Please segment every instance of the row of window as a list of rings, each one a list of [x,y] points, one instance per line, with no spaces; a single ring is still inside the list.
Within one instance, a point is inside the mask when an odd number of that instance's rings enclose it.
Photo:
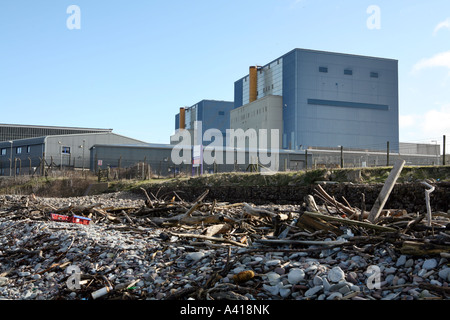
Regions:
[[[320,67],[319,68],[319,72],[324,73],[328,73],[328,67],[324,67],[322,66]],[[353,75],[353,70],[351,69],[344,69],[344,75]],[[373,78],[377,78],[379,77],[379,73],[377,72],[370,72],[370,77]]]
[[[24,150],[27,153],[31,153],[31,146],[28,146],[24,147],[20,146],[15,148],[15,152],[16,154],[20,154],[24,153]],[[0,152],[1,157],[2,156],[6,156],[7,154],[7,150],[10,148],[2,148]]]
[[[29,146],[20,146],[15,148],[15,154],[20,154],[27,153],[27,154],[31,153],[31,146],[27,145]],[[64,145],[61,149],[61,153],[64,154],[70,154],[71,152],[70,147],[64,147]],[[8,149],[11,149],[9,148],[1,148],[0,153],[1,156],[6,156],[7,154]]]

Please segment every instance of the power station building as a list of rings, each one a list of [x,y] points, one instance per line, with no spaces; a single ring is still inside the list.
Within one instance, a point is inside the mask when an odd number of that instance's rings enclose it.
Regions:
[[[191,131],[191,136],[194,137],[193,133],[194,129],[198,129],[198,133],[199,137],[203,137],[203,134],[209,129],[217,129],[222,132],[224,144],[226,140],[226,130],[230,128],[230,112],[234,107],[234,103],[229,101],[207,100],[203,100],[190,107],[180,107],[180,113],[176,114],[175,119],[175,130],[183,129]],[[202,128],[195,128],[195,122],[202,122]],[[202,144],[200,140],[194,143],[197,144]]]
[[[247,129],[256,125],[255,129],[280,129],[280,149],[301,150],[309,148],[332,148],[340,146],[356,149],[384,150],[388,141],[393,152],[399,152],[399,143],[398,60],[301,49],[295,49],[263,66],[251,66],[248,74],[234,83],[234,107],[230,114],[230,128],[238,128]]]

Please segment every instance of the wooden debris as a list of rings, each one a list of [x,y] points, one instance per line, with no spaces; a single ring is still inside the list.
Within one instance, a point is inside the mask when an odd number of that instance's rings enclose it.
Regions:
[[[395,162],[392,170],[389,175],[381,191],[371,210],[368,218],[370,222],[374,223],[380,214],[399,176],[405,164],[405,160],[399,159]]]

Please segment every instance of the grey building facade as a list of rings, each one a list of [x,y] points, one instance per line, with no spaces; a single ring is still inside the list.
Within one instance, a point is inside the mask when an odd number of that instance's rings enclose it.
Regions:
[[[393,152],[399,151],[398,99],[398,60],[301,49],[295,49],[263,66],[250,69],[248,75],[236,81],[234,87],[234,108],[239,108],[268,95],[282,96],[283,109],[282,148],[296,150],[312,147],[331,147],[344,146],[348,148],[382,150],[389,140]]]
[[[10,176],[28,174],[43,174],[45,168],[77,168],[75,169],[89,168],[89,149],[96,144],[138,144],[142,145],[147,143],[142,141],[130,138],[109,132],[95,133],[56,135],[0,142],[0,176]]]

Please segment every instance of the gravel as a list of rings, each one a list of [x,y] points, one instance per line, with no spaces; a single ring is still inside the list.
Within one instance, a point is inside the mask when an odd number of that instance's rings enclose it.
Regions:
[[[366,248],[355,248],[337,247],[321,250],[313,245],[297,250],[285,244],[272,249],[254,244],[251,249],[234,246],[219,245],[209,241],[194,241],[170,234],[168,228],[135,226],[128,229],[126,224],[94,223],[85,225],[27,218],[11,220],[6,214],[0,215],[0,299],[25,300],[91,300],[93,292],[109,285],[115,289],[97,299],[147,299],[151,300],[180,299],[228,299],[232,297],[244,300],[418,300],[448,299],[450,295],[450,270],[448,258],[437,255],[432,257],[417,257],[396,253],[389,243],[380,243]],[[91,205],[100,203],[104,207],[144,206],[145,197],[124,191],[105,195],[70,198],[37,198],[37,201],[59,208],[69,205]],[[10,204],[20,200],[21,196],[0,196],[0,213]],[[254,271],[251,278],[236,285],[235,276],[249,270]],[[367,272],[370,266],[380,273]]]

